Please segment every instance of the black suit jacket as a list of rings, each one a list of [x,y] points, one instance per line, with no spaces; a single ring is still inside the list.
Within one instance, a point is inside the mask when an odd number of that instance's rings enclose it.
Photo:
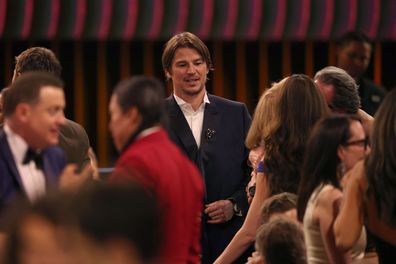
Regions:
[[[362,78],[359,82],[359,89],[358,89],[361,100],[361,108],[366,112],[372,116],[374,116],[382,101],[385,96],[387,91],[382,87],[377,85],[373,82],[370,80],[366,78]]]
[[[27,198],[25,191],[24,191],[21,177],[19,173],[15,162],[3,128],[1,128],[0,131],[0,213],[4,211],[16,196],[21,196]],[[45,177],[47,189],[56,187],[58,183],[58,179],[65,165],[65,159],[63,151],[58,146],[46,148],[42,153],[43,157],[43,170]]]
[[[166,98],[166,107],[168,115],[168,132],[170,137],[183,151],[201,170],[204,177],[206,190],[205,197],[205,203],[210,203],[219,200],[233,198],[245,214],[248,208],[245,187],[249,179],[247,165],[247,161],[248,151],[245,146],[244,141],[251,122],[251,118],[245,105],[241,103],[229,100],[212,95],[208,95],[210,103],[205,105],[204,119],[201,137],[201,147],[198,149],[190,128],[181,110],[173,96]],[[208,224],[204,223],[204,238],[206,241],[203,245],[203,263],[213,262],[217,256],[221,253],[241,226],[245,217],[234,216],[231,220],[223,224]],[[209,255],[207,259],[205,255]]]

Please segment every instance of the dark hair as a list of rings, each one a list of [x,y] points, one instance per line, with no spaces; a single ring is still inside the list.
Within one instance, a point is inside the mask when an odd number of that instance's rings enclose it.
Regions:
[[[301,227],[295,221],[285,218],[278,218],[265,224],[260,227],[256,237],[256,249],[262,256],[266,264],[282,264],[286,263],[291,264],[303,264],[307,263],[306,256],[306,251],[304,238],[304,234]]]
[[[275,213],[283,213],[292,209],[295,209],[297,205],[297,195],[292,193],[284,192],[283,193],[277,194],[272,196],[265,200],[262,206],[261,211],[262,222],[264,223],[268,222],[271,216]]]
[[[396,107],[396,89],[393,89],[387,94],[375,115],[375,119],[371,136],[371,151],[366,160],[365,167],[369,185],[369,192],[374,198],[378,211],[379,217],[389,224],[396,225],[396,194],[395,190],[396,182]]]
[[[121,81],[114,89],[113,94],[117,96],[117,101],[122,111],[125,112],[131,108],[136,107],[142,116],[142,125],[140,130],[150,127],[158,123],[163,124],[165,116],[164,115],[164,91],[165,89],[161,82],[157,79],[143,76],[136,76],[129,79]]]
[[[38,71],[47,72],[51,73],[60,78],[62,69],[61,65],[59,61],[53,52],[49,49],[42,47],[33,47],[24,51],[19,55],[15,59],[15,69],[16,73],[21,74],[30,71]]]
[[[358,87],[354,79],[343,69],[332,66],[329,66],[324,68],[316,73],[314,79],[328,85],[332,85],[334,88],[334,95],[332,99],[330,107],[333,109],[338,109],[343,111],[349,114],[356,114],[361,106],[360,97],[358,91]]]
[[[126,240],[136,247],[144,263],[146,263],[157,255],[161,242],[161,221],[157,204],[155,198],[147,192],[139,185],[134,183],[122,184],[112,184],[99,183],[85,186],[75,197],[75,212],[77,220],[82,232],[92,238],[98,243],[105,243],[113,238],[121,238]]]
[[[340,162],[338,155],[338,147],[346,143],[351,138],[351,132],[350,128],[352,121],[360,122],[357,116],[343,115],[334,115],[320,120],[315,126],[307,143],[304,160],[302,168],[301,178],[298,195],[297,210],[297,215],[299,220],[302,222],[307,204],[312,194],[319,185],[323,184],[330,184],[337,188],[340,188],[339,175],[337,172]]]
[[[342,48],[352,42],[366,43],[370,45],[371,46],[372,45],[370,40],[364,32],[360,31],[349,31],[351,32],[347,32],[340,37],[336,42],[337,46]]]
[[[51,192],[34,202],[33,204],[23,197],[19,196],[2,216],[7,234],[7,239],[5,249],[5,253],[3,256],[2,263],[14,263],[12,264],[20,263],[19,255],[24,243],[22,240],[23,238],[21,232],[22,228],[30,217],[39,217],[51,224],[55,226],[61,226],[67,228],[72,226],[74,222],[71,214],[70,213],[73,205],[70,203],[71,199],[71,195],[66,193]]]
[[[157,256],[162,241],[161,220],[155,198],[138,185],[134,183],[112,184],[97,182],[90,182],[84,186],[76,193],[69,193],[51,192],[31,205],[25,198],[12,206],[12,211],[8,212],[9,218],[6,227],[9,231],[9,238],[7,242],[6,263],[19,263],[18,254],[23,243],[20,232],[21,228],[29,216],[37,216],[42,218],[57,227],[61,227],[72,231],[77,230],[101,246],[112,239],[121,239],[128,242],[136,249],[143,263],[147,263]]]
[[[206,45],[195,35],[189,32],[182,32],[172,37],[165,45],[164,50],[162,56],[162,63],[163,69],[165,73],[171,68],[173,59],[175,54],[176,50],[180,48],[191,48],[197,51],[202,57],[210,71],[213,70],[213,66],[211,58],[210,53]]]
[[[19,103],[27,103],[33,105],[39,101],[39,97],[41,89],[45,86],[49,86],[53,87],[57,89],[63,89],[64,85],[63,81],[54,75],[48,73],[42,72],[28,72],[15,80],[7,91],[6,100],[4,100],[3,111],[5,117],[11,116],[14,112],[16,108]]]
[[[322,95],[312,80],[307,76],[299,74],[290,76],[284,83],[284,87],[280,92],[279,106],[280,126],[264,141],[266,153],[264,161],[266,172],[269,178],[269,185],[270,195],[285,192],[297,193],[300,176],[300,169],[303,157],[306,142],[312,128],[316,121],[327,114],[329,110]]]

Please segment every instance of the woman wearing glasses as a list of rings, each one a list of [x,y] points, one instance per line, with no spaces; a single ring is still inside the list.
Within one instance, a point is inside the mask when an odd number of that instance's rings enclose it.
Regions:
[[[371,149],[370,153],[364,162],[359,162],[348,175],[348,179],[345,184],[345,195],[341,207],[340,212],[334,224],[334,232],[337,237],[337,243],[342,246],[346,247],[355,241],[358,233],[357,227],[362,226],[364,222],[374,236],[374,240],[379,259],[379,263],[395,263],[396,255],[396,103],[396,89],[392,89],[387,95],[376,113],[373,128],[371,135]]]
[[[338,212],[339,205],[342,197],[343,176],[349,170],[360,160],[364,158],[368,151],[368,142],[362,125],[357,117],[346,115],[336,115],[321,120],[314,128],[307,144],[304,161],[302,169],[302,176],[298,193],[299,197],[297,205],[298,215],[299,220],[304,222],[304,230],[306,242],[308,263],[348,263],[363,259],[366,242],[365,230],[360,227],[360,238],[354,246],[351,252],[336,246],[333,230],[333,224]]]

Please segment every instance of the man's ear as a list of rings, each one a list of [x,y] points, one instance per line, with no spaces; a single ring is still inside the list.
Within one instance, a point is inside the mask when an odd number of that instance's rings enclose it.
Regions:
[[[138,109],[136,108],[138,107],[132,107],[125,113],[129,119],[131,123],[136,124],[136,123],[140,123],[141,119],[141,115]]]
[[[168,80],[172,79],[171,78],[171,75],[169,71],[166,70],[165,73],[167,81]]]
[[[14,69],[13,77],[12,78],[12,82],[14,82],[21,74],[21,73],[16,71],[16,69]]]
[[[27,122],[30,118],[31,112],[31,107],[29,104],[25,103],[19,103],[16,107],[14,114],[18,119],[19,120],[23,122]]]

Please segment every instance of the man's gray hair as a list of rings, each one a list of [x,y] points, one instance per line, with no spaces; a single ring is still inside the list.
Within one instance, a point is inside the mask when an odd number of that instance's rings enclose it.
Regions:
[[[317,72],[314,77],[314,80],[318,80],[322,83],[329,85],[333,85],[334,89],[334,96],[329,106],[333,109],[341,110],[349,114],[356,114],[361,106],[360,98],[358,91],[358,86],[353,78],[344,70],[340,68],[332,66],[328,66]]]

